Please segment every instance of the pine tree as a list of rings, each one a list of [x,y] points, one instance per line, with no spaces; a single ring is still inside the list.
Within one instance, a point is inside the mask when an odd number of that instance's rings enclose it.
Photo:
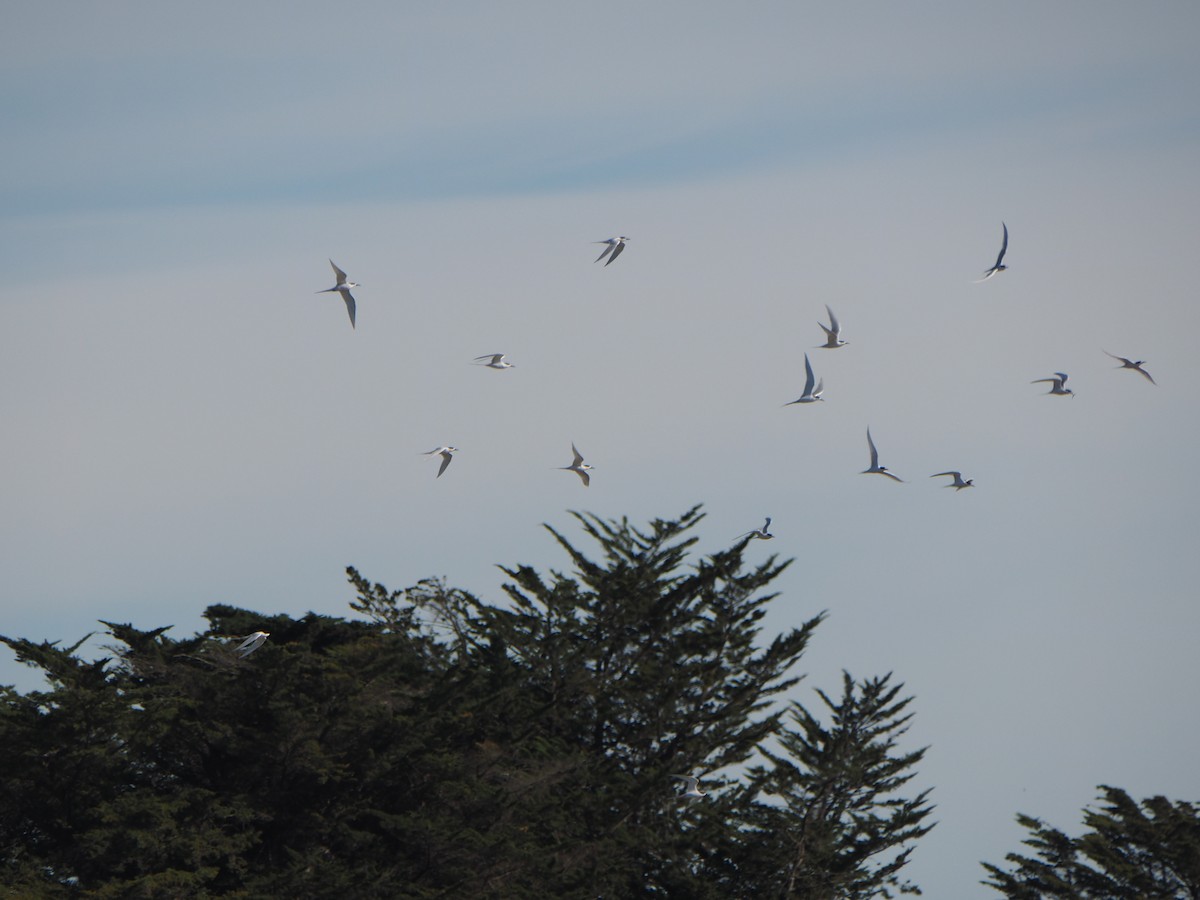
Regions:
[[[1136,804],[1121,788],[1099,786],[1103,807],[1084,810],[1084,823],[1090,830],[1076,839],[1032,817],[1018,814],[1018,822],[1031,833],[1024,843],[1035,851],[1035,857],[1010,852],[1005,859],[1014,866],[1008,872],[990,863],[983,863],[991,878],[983,883],[1016,900],[1039,898],[1062,898],[1068,900],[1131,900],[1151,897],[1166,900],[1200,900],[1200,806],[1155,795]]]
[[[843,672],[843,692],[837,702],[818,689],[829,724],[797,702],[792,704],[789,725],[778,737],[779,751],[763,750],[771,766],[754,769],[755,789],[768,800],[759,804],[756,831],[786,863],[784,886],[777,896],[847,900],[890,895],[891,888],[903,893],[920,892],[898,876],[912,852],[914,842],[934,827],[923,823],[932,810],[927,789],[908,799],[898,794],[913,777],[925,750],[897,752],[898,740],[907,730],[912,714],[904,712],[913,698],[899,698],[904,685],[890,685],[890,675],[859,682]]]
[[[547,580],[529,567],[509,568],[511,608],[480,607],[478,611],[490,640],[502,646],[525,703],[536,702],[529,724],[542,739],[560,742],[576,762],[555,793],[569,816],[552,815],[544,837],[561,862],[560,888],[627,897],[653,885],[681,896],[729,896],[689,858],[695,846],[724,829],[731,811],[719,800],[681,813],[689,823],[687,840],[681,840],[680,816],[670,790],[672,774],[704,774],[742,765],[777,728],[781,713],[769,711],[771,699],[797,682],[789,673],[824,615],[820,613],[760,648],[756,646],[760,621],[773,595],[759,592],[786,567],[772,558],[743,574],[739,547],[716,553],[689,570],[683,564],[696,539],[685,535],[703,516],[696,507],[674,521],[655,520],[648,531],[582,514],[575,515],[585,533],[602,547],[603,561],[592,560],[557,531],[546,526],[574,563],[574,576],[556,572]]]
[[[395,592],[348,569],[358,618],[268,616],[219,604],[206,610],[209,629],[188,639],[107,621],[111,656],[90,663],[75,657],[78,649],[0,638],[51,681],[46,692],[0,694],[0,738],[8,763],[0,773],[0,880],[27,896],[427,898],[668,895],[679,897],[885,895],[908,856],[898,849],[925,832],[925,793],[907,801],[897,796],[921,755],[895,748],[910,718],[889,678],[846,683],[840,701],[821,695],[831,724],[778,701],[798,682],[794,669],[824,613],[812,613],[796,628],[767,640],[760,630],[771,582],[787,565],[773,558],[746,569],[740,544],[694,561],[692,529],[703,517],[696,507],[675,521],[656,520],[644,529],[579,513],[575,520],[600,550],[595,559],[549,528],[571,563],[569,573],[506,567],[508,603],[495,606],[435,579]],[[709,796],[692,803],[680,800],[672,774],[700,776]],[[242,636],[261,629],[271,636],[251,657],[234,652]]]

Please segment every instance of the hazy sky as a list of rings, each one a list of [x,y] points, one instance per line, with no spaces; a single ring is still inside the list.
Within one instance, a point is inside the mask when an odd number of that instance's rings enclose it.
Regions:
[[[702,553],[773,517],[776,540],[748,552],[795,557],[765,625],[776,632],[825,609],[796,696],[891,670],[915,697],[910,746],[931,746],[913,790],[932,785],[939,827],[920,843],[907,873],[933,898],[989,897],[979,863],[1019,848],[1018,810],[1074,831],[1098,784],[1197,800],[1200,529],[1190,447],[1198,445],[1195,267],[1200,226],[1200,11],[1194,3],[825,4],[557,3],[113,4],[10,4],[0,42],[1,172],[0,404],[6,477],[0,489],[0,633],[73,643],[106,618],[190,635],[214,601],[275,613],[349,615],[346,564],[396,589],[433,575],[501,603],[499,564],[569,565],[539,523],[574,534],[569,508],[642,523],[705,503]],[[330,257],[360,283],[356,331],[331,286]],[[805,350],[825,383],[825,403],[782,408],[801,394]],[[827,302],[841,319],[848,348],[817,350]],[[885,463],[907,483],[866,476],[868,424]],[[1002,220],[1011,231],[1007,273],[973,285],[998,252]],[[596,468],[589,490],[565,471],[573,440]],[[614,265],[594,264],[598,241],[622,233],[632,240]],[[1066,371],[1077,397],[1049,397],[1031,380]],[[1101,350],[1145,360],[1159,385],[1118,369]],[[449,442],[462,449],[443,478],[422,452]],[[955,493],[929,474],[960,468],[978,487]],[[506,352],[516,368],[501,372],[469,365],[487,352]],[[36,684],[5,651],[0,683]]]

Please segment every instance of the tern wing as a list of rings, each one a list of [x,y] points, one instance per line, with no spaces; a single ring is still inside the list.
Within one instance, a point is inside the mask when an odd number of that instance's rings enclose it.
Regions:
[[[815,381],[813,370],[807,354],[805,354],[805,360],[806,378],[803,395],[801,396],[811,396]]]
[[[993,274],[1000,265],[1006,253],[1008,241],[1008,233],[1006,224],[1002,222],[1003,232],[1002,246],[999,253],[993,268]]]
[[[608,245],[604,251],[598,256],[594,262],[598,262],[606,256],[613,252],[616,245],[615,242],[602,241],[596,243],[607,243]]]
[[[685,791],[692,791],[698,789],[698,778],[691,776],[685,776],[672,774],[671,778],[685,782]]]
[[[827,303],[826,308],[830,321],[830,329],[835,337],[840,333],[840,325],[837,318]]]
[[[1156,383],[1152,376],[1145,370],[1139,366],[1134,366],[1134,368],[1149,380],[1152,384],[1156,384]]]
[[[345,302],[346,308],[353,328],[355,328],[356,308],[356,302],[349,290],[341,290],[340,292]]]
[[[590,477],[589,473],[585,471],[580,469],[575,469],[576,473],[578,474],[582,481],[584,486],[586,487],[590,486]]]
[[[441,453],[442,459],[437,476],[439,478],[446,469],[451,462],[452,456],[448,451],[444,451]]]
[[[572,441],[572,449],[574,456],[572,467],[577,467],[582,464],[584,460],[581,454]]]
[[[871,459],[870,466],[871,469],[878,469],[878,453],[873,441],[870,431],[868,426],[867,433]]]
[[[1132,360],[1112,354],[1106,350],[1102,350],[1102,352],[1114,359],[1118,360],[1124,364],[1124,366],[1132,367]]]
[[[335,265],[330,258],[329,262],[336,276],[337,284],[341,285],[346,283],[347,279],[347,274]]]
[[[261,637],[261,632],[257,632],[247,637],[239,646],[237,649],[242,650],[248,647]]]
[[[948,472],[936,473],[929,477],[934,477],[949,476],[954,478],[956,482],[961,480],[961,472],[955,471],[946,471]]]
[[[624,241],[619,241],[610,249],[612,250],[610,258],[606,263],[606,266],[610,264],[621,254],[625,246]]]

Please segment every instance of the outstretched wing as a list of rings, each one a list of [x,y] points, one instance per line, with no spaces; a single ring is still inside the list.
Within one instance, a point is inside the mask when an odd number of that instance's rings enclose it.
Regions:
[[[873,441],[870,431],[868,426],[867,435],[869,445],[871,462],[870,463],[870,468],[874,469],[878,468],[878,453]]]

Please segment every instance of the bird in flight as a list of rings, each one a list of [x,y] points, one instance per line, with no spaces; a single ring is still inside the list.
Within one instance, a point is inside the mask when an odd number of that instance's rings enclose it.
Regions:
[[[761,529],[748,532],[738,536],[735,540],[740,540],[745,537],[747,541],[755,539],[769,540],[775,537],[768,530],[772,520],[771,517],[766,517],[765,523]]]
[[[475,358],[476,361],[481,360],[490,360],[479,364],[496,369],[505,369],[514,367],[512,364],[505,361],[505,354],[487,354]]]
[[[444,446],[436,448],[423,454],[429,456],[440,455],[442,460],[436,477],[440,477],[442,473],[446,470],[452,459],[452,453],[459,449],[451,446]]]
[[[236,651],[242,659],[247,657],[261,647],[269,636],[267,632],[258,631],[248,636],[236,650]]]
[[[998,273],[1006,270],[1007,266],[1003,265],[1002,261],[1006,253],[1008,241],[1008,233],[1006,225],[1002,221],[1003,231],[1002,245],[994,265],[984,273],[982,278],[977,280],[975,283],[980,283],[989,279]]]
[[[936,473],[930,477],[952,476],[953,482],[944,486],[947,487],[952,487],[956,489],[956,492],[964,488],[973,487],[973,479],[963,480],[960,472],[956,471],[946,471],[948,472]]]
[[[679,796],[686,800],[691,801],[703,798],[707,796],[707,792],[699,790],[698,784],[699,779],[692,776],[676,775],[674,774],[670,776],[676,780],[684,782],[684,790]]]
[[[593,243],[608,244],[607,248],[598,256],[595,262],[598,262],[608,256],[609,258],[605,265],[609,265],[620,255],[629,239],[624,236],[620,236],[601,241],[597,241]]]
[[[805,358],[806,380],[803,393],[799,398],[783,405],[791,405],[801,403],[810,403],[823,400],[821,396],[823,392],[823,378],[817,385],[814,391],[814,374],[807,354],[805,354]]]
[[[878,463],[878,453],[873,441],[870,431],[868,426],[867,435],[871,460],[870,466],[867,470],[863,470],[860,474],[880,474],[899,482],[904,480],[896,476]]]
[[[590,486],[590,476],[587,472],[595,467],[585,464],[582,456],[572,442],[572,449],[574,456],[573,461],[569,467],[558,467],[563,470],[572,471],[579,475],[585,487]]]
[[[1074,396],[1073,390],[1065,387],[1068,376],[1066,373],[1056,372],[1055,377],[1051,377],[1035,380],[1031,382],[1032,384],[1041,383],[1052,383],[1052,388],[1046,393],[1049,395],[1069,395]]]
[[[350,294],[350,289],[361,285],[354,282],[348,281],[346,273],[337,267],[330,258],[330,262],[336,277],[336,283],[334,287],[317,292],[317,293],[330,292],[336,292],[340,293],[345,303],[353,329],[355,327],[356,305],[354,297]]]
[[[825,332],[827,337],[825,344],[819,346],[819,348],[826,348],[835,349],[843,346],[849,343],[840,338],[841,331],[839,322],[830,307],[826,303],[826,308],[830,321],[830,326],[826,327],[823,323],[818,323]]]
[[[1153,384],[1156,384],[1153,378],[1143,367],[1145,361],[1141,360],[1135,361],[1109,353],[1107,350],[1102,351],[1114,359],[1119,360],[1122,364],[1119,368],[1131,369],[1140,373]]]

